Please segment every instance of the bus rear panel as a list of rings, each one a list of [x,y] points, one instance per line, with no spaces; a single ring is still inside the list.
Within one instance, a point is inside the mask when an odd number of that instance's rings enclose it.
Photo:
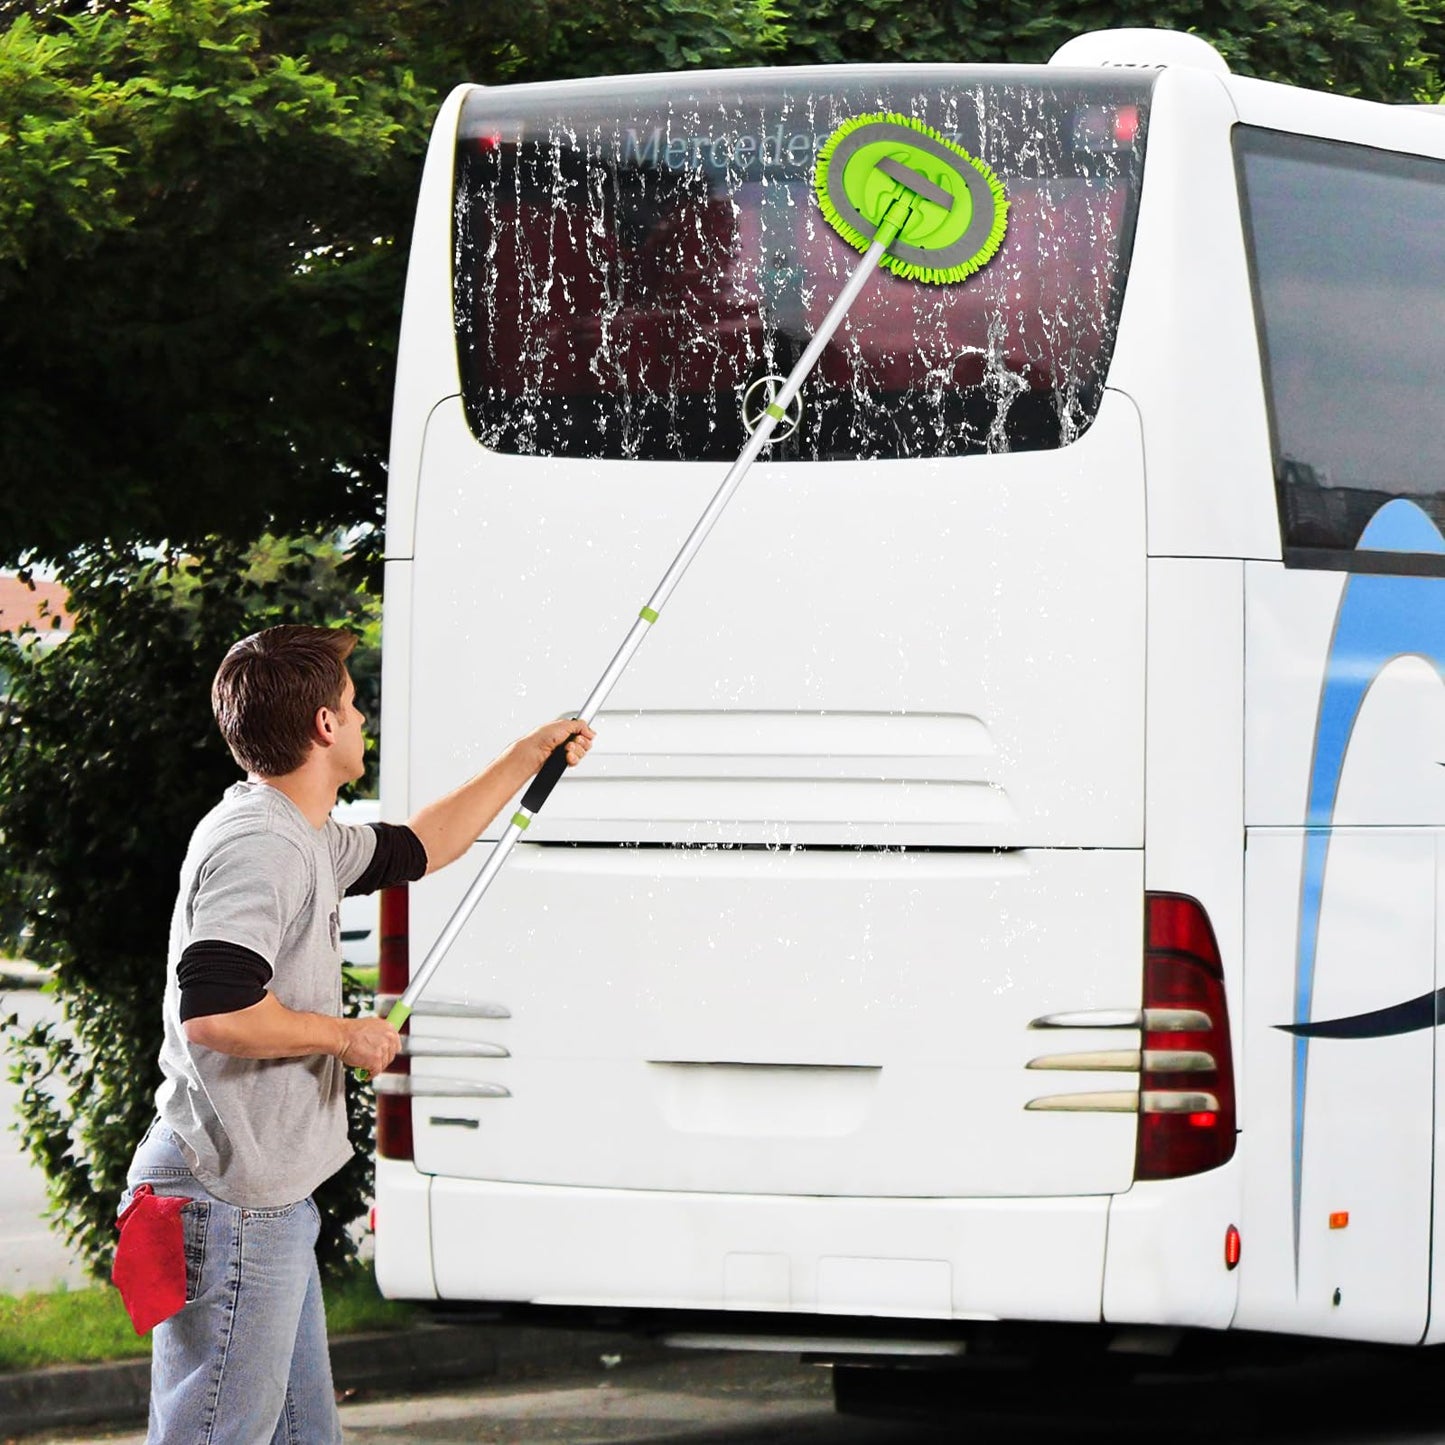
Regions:
[[[1310,736],[1344,571],[1319,559],[1361,547],[1373,505],[1342,475],[1287,489],[1280,420],[1308,383],[1271,393],[1269,357],[1288,365],[1288,327],[1261,276],[1273,192],[1281,88],[1230,78],[1221,65],[817,68],[459,89],[442,109],[423,181],[402,336],[388,521],[383,812],[399,821],[546,717],[576,708],[747,439],[743,397],[790,370],[858,257],[824,222],[810,190],[816,150],[849,116],[897,112],[924,121],[988,163],[1010,200],[1008,235],[996,259],[960,286],[874,276],[803,389],[801,424],[759,460],[597,720],[597,745],[552,795],[433,979],[408,1025],[422,1049],[380,1099],[377,1269],[387,1294],[646,1322],[707,1320],[710,1340],[817,1332],[916,1342],[1002,1323],[1230,1327],[1418,1341],[1426,1316],[1389,1302],[1403,1273],[1430,1283],[1410,1230],[1428,1229],[1433,1093],[1383,1127],[1383,1152],[1423,1148],[1410,1213],[1324,1240],[1360,1251],[1347,1306],[1331,1302],[1313,1218],[1325,1152],[1343,1147],[1317,1102],[1303,1143],[1298,1091],[1352,1086],[1320,1041],[1300,1067],[1299,908],[1310,869]],[[506,808],[468,860],[396,898],[382,987],[399,993],[512,812]],[[1354,813],[1425,877],[1444,818],[1417,790],[1411,818],[1383,804]],[[1366,893],[1390,862],[1369,833],[1336,852]],[[1375,994],[1424,979],[1403,966],[1375,975]],[[1319,973],[1343,947],[1339,892]],[[1342,128],[1382,108],[1344,101]],[[1388,721],[1372,747],[1399,748]]]

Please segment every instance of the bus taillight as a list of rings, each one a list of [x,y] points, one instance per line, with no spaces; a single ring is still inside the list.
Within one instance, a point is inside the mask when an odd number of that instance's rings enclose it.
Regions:
[[[1234,1154],[1236,1107],[1230,1030],[1223,972],[1217,945],[1207,914],[1196,900],[1180,895],[1153,893],[1146,895],[1146,929],[1143,1036],[1135,1178],[1166,1179],[1199,1173],[1225,1163]]]
[[[386,999],[385,1008],[405,990],[410,980],[409,945],[409,896],[406,884],[382,890],[380,901],[380,933],[378,991],[379,1003]],[[378,1092],[376,1096],[376,1146],[379,1157],[410,1161],[414,1156],[411,1097]],[[409,1058],[399,1055],[387,1073],[409,1073]]]

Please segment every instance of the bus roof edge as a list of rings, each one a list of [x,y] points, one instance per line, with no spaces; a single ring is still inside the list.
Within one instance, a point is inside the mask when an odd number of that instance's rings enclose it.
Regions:
[[[1228,63],[1214,46],[1197,35],[1161,28],[1122,28],[1091,32],[1077,36],[1064,43],[1047,62],[1052,66],[1150,69],[1170,67],[1188,67],[1222,75],[1230,74]]]

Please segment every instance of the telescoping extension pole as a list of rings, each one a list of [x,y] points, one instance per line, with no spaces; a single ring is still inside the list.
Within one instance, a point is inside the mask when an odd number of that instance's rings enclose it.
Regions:
[[[871,275],[885,259],[893,270],[920,280],[960,280],[991,257],[1002,241],[1004,203],[1001,188],[982,164],[914,120],[892,115],[860,117],[835,131],[820,154],[816,183],[825,216],[852,244],[858,245],[856,219],[878,216],[862,261],[854,269],[797,363],[772,400],[687,539],[575,718],[590,725],[617,683],[740,484]],[[567,769],[565,741],[552,752],[529,786],[509,824],[387,1018],[400,1029],[514,847]],[[966,268],[956,262],[933,273],[910,257],[930,250],[927,236],[901,249],[903,257],[888,256],[889,250],[921,217],[936,229],[941,215],[951,251],[978,233],[982,219],[992,248]],[[959,225],[959,212],[979,210],[980,177],[992,184],[981,189],[993,204],[993,214]],[[848,166],[864,173],[861,181],[854,176],[844,192],[843,174]],[[838,192],[835,208],[829,176],[831,158]]]

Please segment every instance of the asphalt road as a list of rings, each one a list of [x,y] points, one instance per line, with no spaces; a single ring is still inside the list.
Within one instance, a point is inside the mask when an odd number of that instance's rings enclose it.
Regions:
[[[1127,1394],[1116,1406],[1081,1408],[1068,1384],[1041,1389],[1037,1407],[1046,1417],[1022,1420],[963,1414],[946,1423],[876,1421],[835,1415],[828,1371],[788,1357],[762,1355],[679,1356],[668,1361],[557,1379],[384,1401],[355,1399],[342,1406],[347,1445],[655,1445],[924,1445],[968,1441],[975,1445],[1078,1445],[1106,1440],[1111,1445],[1206,1442],[1217,1445],[1436,1445],[1445,1440],[1445,1392],[1431,1383],[1440,1366],[1427,1367],[1407,1390],[1393,1369],[1320,1371],[1283,1377],[1268,1390],[1251,1394],[1219,1380],[1173,1381]],[[143,1445],[143,1431],[52,1434],[27,1440],[25,1445]]]
[[[479,1444],[586,1445],[621,1442],[684,1442],[693,1445],[826,1445],[903,1444],[940,1438],[932,1431],[840,1419],[833,1410],[829,1373],[790,1357],[712,1356],[677,1360],[617,1372],[614,1376],[492,1390],[479,1396],[449,1395],[395,1403],[353,1403],[342,1411],[348,1445],[387,1445],[405,1441],[425,1445]]]
[[[54,1289],[61,1286],[80,1287],[90,1281],[61,1239],[44,1221],[45,1193],[43,1177],[23,1152],[12,1127],[21,1090],[9,1078],[9,1058],[0,1054],[0,1293],[13,1294]],[[0,1020],[18,1012],[22,1029],[36,1022],[55,1019],[59,1011],[49,995],[17,989],[0,995]]]

